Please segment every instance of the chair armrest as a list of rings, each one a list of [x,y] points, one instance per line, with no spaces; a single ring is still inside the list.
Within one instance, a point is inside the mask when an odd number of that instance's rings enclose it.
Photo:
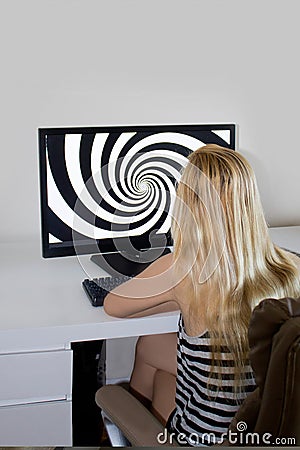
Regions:
[[[97,404],[105,413],[108,417],[122,432],[129,441],[135,447],[154,447],[161,446],[157,439],[158,433],[166,433],[163,426],[140,402],[121,386],[115,385],[107,385],[100,388],[97,392],[95,398]]]

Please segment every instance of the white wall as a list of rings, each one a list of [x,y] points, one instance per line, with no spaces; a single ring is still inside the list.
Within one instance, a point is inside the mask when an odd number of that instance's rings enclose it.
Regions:
[[[37,128],[45,126],[62,126],[144,123],[235,122],[239,125],[239,147],[252,163],[257,175],[267,219],[272,226],[300,224],[299,194],[300,190],[299,164],[300,146],[298,137],[300,93],[299,89],[300,67],[298,62],[300,30],[299,25],[299,0],[275,2],[271,0],[70,0],[1,0],[0,28],[1,56],[0,86],[1,94],[1,211],[0,240],[39,238],[39,210],[37,144]]]

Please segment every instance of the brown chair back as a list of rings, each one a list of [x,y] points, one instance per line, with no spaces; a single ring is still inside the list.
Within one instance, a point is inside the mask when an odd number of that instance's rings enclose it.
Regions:
[[[237,431],[238,422],[243,421],[248,428],[241,433],[256,433],[260,436],[259,445],[274,443],[283,445],[300,444],[300,299],[283,298],[285,299],[267,299],[262,301],[253,312],[249,328],[250,359],[258,388],[251,394],[247,398],[237,413],[230,428],[233,431]],[[238,441],[242,440],[242,435]]]

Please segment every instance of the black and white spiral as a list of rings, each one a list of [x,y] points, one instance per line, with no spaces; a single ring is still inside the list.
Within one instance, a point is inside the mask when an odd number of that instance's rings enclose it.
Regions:
[[[182,169],[186,164],[188,154],[208,142],[217,141],[222,139],[215,134],[201,136],[201,132],[162,132],[158,133],[134,131],[130,132],[71,133],[47,136],[47,189],[48,193],[49,243],[71,241],[74,230],[79,238],[96,240],[123,237],[139,236],[150,232],[166,234],[169,230],[171,222],[170,213],[175,195],[175,182],[180,179]]]

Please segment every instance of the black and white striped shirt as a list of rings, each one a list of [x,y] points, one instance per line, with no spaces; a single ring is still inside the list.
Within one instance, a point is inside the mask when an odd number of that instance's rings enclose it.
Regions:
[[[208,331],[199,336],[193,337],[187,335],[184,329],[182,316],[180,316],[179,325],[177,351],[176,409],[172,413],[168,422],[169,431],[174,432],[179,443],[191,446],[213,445],[219,442],[226,433],[232,419],[245,397],[255,388],[255,384],[251,367],[246,365],[242,383],[244,388],[240,391],[234,390],[234,362],[228,348],[222,347],[221,357],[222,361],[220,368],[214,368],[213,373],[215,377],[211,373],[212,362],[211,341]],[[218,371],[220,372],[221,380],[217,376]]]

